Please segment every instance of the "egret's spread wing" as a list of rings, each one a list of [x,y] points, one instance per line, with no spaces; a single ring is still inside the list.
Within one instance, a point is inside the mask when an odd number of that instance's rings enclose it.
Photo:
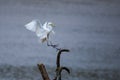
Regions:
[[[46,28],[47,24],[47,22],[45,22],[42,27],[42,28]]]
[[[31,31],[36,32],[36,30],[39,26],[40,28],[40,23],[38,22],[40,21],[34,20],[29,23],[25,25],[26,29],[27,29]]]

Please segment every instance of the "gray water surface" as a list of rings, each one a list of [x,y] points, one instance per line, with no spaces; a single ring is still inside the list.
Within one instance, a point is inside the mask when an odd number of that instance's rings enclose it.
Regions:
[[[48,68],[51,77],[53,77],[54,67],[55,69],[56,50],[52,48],[46,46],[46,44],[40,44],[35,34],[25,29],[24,25],[34,19],[39,19],[43,24],[45,21],[49,21],[53,22],[56,26],[54,29],[56,34],[53,38],[53,42],[59,44],[59,47],[64,48],[70,49],[70,53],[62,54],[61,64],[68,67],[72,70],[71,75],[64,76],[64,79],[69,80],[120,80],[120,42],[120,1],[118,0],[62,0],[20,0],[0,0],[0,80],[35,80],[40,79],[39,73],[36,66],[39,63],[44,63]],[[24,73],[26,75],[21,75]]]

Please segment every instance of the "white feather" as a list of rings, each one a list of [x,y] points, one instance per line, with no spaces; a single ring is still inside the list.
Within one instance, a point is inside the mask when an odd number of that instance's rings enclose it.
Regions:
[[[47,34],[47,31],[43,29],[39,28],[36,30],[36,33],[37,37],[41,37],[46,34]]]
[[[36,32],[36,30],[39,26],[40,28],[40,23],[36,20],[34,20],[29,23],[25,25],[26,29],[30,30],[31,31]]]

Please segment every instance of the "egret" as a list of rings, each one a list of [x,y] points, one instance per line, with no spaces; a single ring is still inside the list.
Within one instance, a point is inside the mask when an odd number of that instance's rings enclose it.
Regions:
[[[32,21],[25,25],[26,29],[30,30],[31,31],[36,33],[37,37],[39,37],[42,43],[46,41],[48,42],[49,37],[52,32],[54,35],[55,31],[54,33],[53,28],[54,27],[56,26],[51,22],[46,22],[42,25],[39,21],[40,20],[32,20]]]

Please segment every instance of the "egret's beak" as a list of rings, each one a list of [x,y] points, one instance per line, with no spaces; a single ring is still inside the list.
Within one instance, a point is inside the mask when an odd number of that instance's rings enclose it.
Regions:
[[[56,26],[52,23],[51,22],[50,26],[54,27]]]

